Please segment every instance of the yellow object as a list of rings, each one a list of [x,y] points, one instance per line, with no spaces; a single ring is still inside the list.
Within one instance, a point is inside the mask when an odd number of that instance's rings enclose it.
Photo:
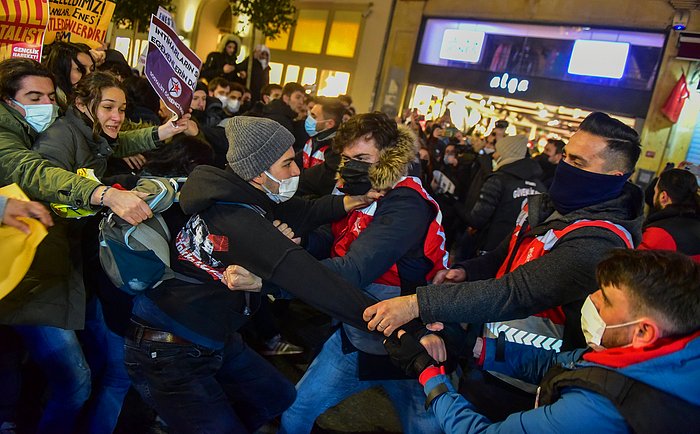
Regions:
[[[41,222],[32,218],[19,217],[31,228],[29,236],[16,228],[0,224],[0,300],[13,290],[26,274],[33,261],[36,249],[47,234],[47,230]],[[16,183],[8,186],[0,188],[0,195],[19,200],[30,201]]]
[[[50,209],[59,216],[63,218],[68,218],[77,219],[94,215],[98,212],[96,210],[89,208],[77,208],[67,204],[57,203],[50,203]],[[96,176],[93,169],[85,168],[79,168],[76,172],[79,176],[100,182]]]

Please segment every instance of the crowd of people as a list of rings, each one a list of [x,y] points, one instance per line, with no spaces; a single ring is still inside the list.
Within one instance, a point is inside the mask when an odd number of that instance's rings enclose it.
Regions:
[[[567,141],[551,138],[540,151],[523,135],[507,135],[508,121],[494,120],[485,136],[454,129],[444,118],[425,122],[414,109],[395,119],[381,112],[357,113],[349,96],[313,97],[299,83],[269,84],[269,49],[261,45],[239,64],[240,39],[228,35],[205,61],[188,114],[174,120],[144,77],[134,73],[119,52],[60,42],[48,46],[43,62],[15,58],[0,62],[0,185],[18,184],[31,201],[0,197],[0,223],[28,232],[24,218],[36,218],[49,229],[21,283],[0,301],[0,433],[113,433],[127,393],[133,387],[171,433],[252,433],[265,426],[283,433],[310,433],[320,414],[358,392],[378,386],[386,392],[406,433],[525,432],[693,432],[700,412],[700,200],[697,177],[685,169],[667,169],[644,191],[630,180],[642,149],[637,131],[605,113],[591,113]],[[163,270],[152,285],[115,284],[104,257],[105,228],[116,220],[128,228],[126,238],[157,219],[165,224],[166,248],[152,248]],[[300,354],[306,349],[289,341],[274,314],[295,298],[330,317],[333,329],[296,386],[264,357]],[[18,421],[23,366],[29,359],[45,377],[45,390],[35,391],[40,419]],[[164,187],[162,195],[149,189],[154,182]],[[165,210],[155,206],[168,193]]]

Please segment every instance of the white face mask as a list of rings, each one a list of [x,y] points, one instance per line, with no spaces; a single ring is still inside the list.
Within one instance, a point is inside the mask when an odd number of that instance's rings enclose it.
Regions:
[[[231,113],[236,113],[239,111],[240,105],[240,100],[236,99],[229,99],[226,104],[227,110]]]
[[[216,95],[215,97],[219,100],[221,101],[223,107],[226,107],[228,102],[228,96],[224,95]]]
[[[263,172],[272,180],[279,184],[279,193],[274,193],[267,188],[263,183],[262,186],[265,191],[270,199],[277,203],[285,202],[293,197],[297,190],[299,181],[299,176],[295,176],[284,180],[279,180],[272,175],[267,171]]]
[[[267,59],[258,59],[261,65],[263,70],[267,68],[268,64],[269,63]]]
[[[25,120],[34,130],[40,133],[47,129],[55,120],[58,116],[58,106],[54,104],[38,104],[24,105],[15,100],[12,101],[25,111]]]
[[[620,324],[612,325],[607,325],[603,319],[602,319],[589,295],[581,308],[581,327],[585,338],[588,345],[601,349],[605,348],[601,344],[604,333],[606,329],[611,329],[623,327],[635,324],[641,322],[641,319]]]

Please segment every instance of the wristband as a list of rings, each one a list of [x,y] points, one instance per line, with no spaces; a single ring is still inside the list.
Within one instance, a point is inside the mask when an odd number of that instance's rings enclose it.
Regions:
[[[99,206],[102,207],[104,207],[104,198],[107,191],[113,187],[110,186],[106,186],[106,187],[102,192],[100,196]]]
[[[439,383],[436,387],[432,389],[427,395],[425,403],[425,408],[427,412],[429,410],[432,403],[436,398],[445,393],[450,391],[444,383]]]
[[[446,373],[444,365],[438,367],[431,365],[422,371],[419,376],[419,380],[420,384],[424,386],[427,382],[429,380],[434,377],[438,375],[443,375]]]

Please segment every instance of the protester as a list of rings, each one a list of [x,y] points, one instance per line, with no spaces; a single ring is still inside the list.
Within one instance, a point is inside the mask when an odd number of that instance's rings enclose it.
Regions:
[[[261,100],[261,92],[263,88],[269,84],[269,76],[271,69],[269,65],[270,59],[270,51],[268,47],[264,45],[256,45],[253,51],[253,61],[251,69],[250,84],[251,101],[254,103]],[[240,65],[241,70],[248,72],[250,56],[244,59]]]
[[[489,338],[477,348],[485,369],[499,371],[540,385],[537,408],[511,415],[501,423],[495,423],[476,411],[472,403],[456,392],[449,379],[410,334],[388,338],[386,347],[394,360],[419,379],[428,398],[427,402],[445,433],[507,432],[512,433],[541,432],[565,432],[569,433],[690,432],[696,430],[696,421],[700,414],[700,356],[700,265],[674,252],[618,250],[599,264],[596,273],[599,289],[588,297],[581,311],[583,332],[592,348],[559,353]]]
[[[426,323],[441,321],[451,322],[486,323],[483,330],[486,336],[496,336],[506,330],[509,341],[526,336],[530,346],[569,349],[583,345],[579,312],[583,300],[595,287],[594,276],[595,266],[610,249],[636,246],[641,239],[642,195],[640,189],[627,181],[640,154],[639,136],[633,129],[603,113],[593,113],[584,120],[567,145],[565,159],[559,163],[550,193],[528,197],[510,239],[505,241],[496,249],[483,256],[453,265],[451,270],[438,273],[432,286],[417,288],[417,294],[382,301],[364,312],[370,330],[378,329],[388,335],[410,319],[420,317]],[[512,412],[530,407],[534,399],[535,386],[523,383],[479,377],[465,383],[480,409],[493,419],[503,418]],[[492,389],[494,400],[474,397],[487,388]],[[438,285],[445,281],[459,284]]]
[[[281,99],[277,99],[273,100],[264,106],[262,112],[262,116],[276,121],[289,130],[295,137],[294,152],[299,152],[303,147],[309,137],[305,130],[304,121],[305,117],[300,119],[305,108],[305,104],[304,100],[306,95],[304,87],[295,82],[291,82],[284,85]]]
[[[543,172],[542,181],[547,190],[551,186],[557,165],[563,157],[565,142],[561,140],[549,139],[546,144],[542,153],[534,159],[540,164]]]
[[[366,194],[371,188],[385,194],[376,204],[355,211],[333,225],[328,241],[331,258],[323,262],[326,266],[378,299],[385,299],[412,292],[414,287],[430,280],[435,273],[446,266],[447,256],[444,250],[444,237],[440,223],[441,217],[438,205],[427,193],[416,178],[406,177],[408,167],[416,156],[416,138],[405,128],[397,128],[396,123],[384,114],[377,112],[358,115],[341,125],[334,140],[334,151],[343,155],[339,170],[339,189],[346,194]],[[359,391],[379,385],[387,392],[399,415],[404,432],[413,433],[438,432],[435,422],[422,408],[421,391],[385,366],[386,356],[379,337],[369,336],[349,324],[344,324],[325,343],[321,351],[297,385],[297,400],[283,415],[281,433],[305,433],[310,431],[316,418],[326,410]],[[431,334],[420,341],[438,354],[444,346],[440,337]]]
[[[217,47],[217,51],[209,53],[202,67],[200,77],[204,79],[208,82],[217,77],[221,77],[230,82],[236,82],[242,84],[248,74],[238,65],[236,60],[240,49],[241,43],[240,39],[236,36],[232,34],[226,34],[221,39]]]
[[[48,54],[46,59],[43,63],[54,75],[56,82],[56,99],[59,106],[64,111],[73,98],[73,86],[84,76],[95,70],[95,62],[91,56],[89,47],[83,45],[66,42],[56,42],[46,47]]]
[[[672,169],[662,172],[654,187],[653,202],[654,206],[644,224],[640,249],[657,249],[678,251],[689,256],[695,261],[700,262],[700,197],[697,179],[691,172],[681,169]]]
[[[522,135],[504,137],[496,143],[496,151],[493,155],[495,165],[493,173],[486,177],[477,201],[474,206],[463,219],[474,232],[474,245],[479,255],[494,249],[512,233],[516,219],[520,212],[522,203],[525,198],[546,191],[539,178],[542,174],[541,167],[531,159],[526,158],[528,139]]]
[[[295,397],[293,385],[263,359],[246,346],[237,332],[257,307],[261,293],[242,290],[231,291],[221,282],[227,265],[240,264],[271,283],[285,289],[322,310],[356,326],[362,326],[361,312],[372,300],[319,263],[288,237],[302,236],[322,223],[339,218],[354,208],[367,205],[372,198],[365,196],[328,197],[311,203],[293,197],[299,171],[293,160],[293,135],[273,120],[240,116],[231,119],[226,125],[226,134],[230,144],[227,169],[200,166],[191,173],[181,192],[180,204],[184,212],[192,216],[174,240],[179,258],[170,265],[185,278],[171,279],[135,298],[132,325],[126,339],[126,362],[130,377],[145,400],[154,402],[157,411],[173,432],[252,432],[287,408]]]

